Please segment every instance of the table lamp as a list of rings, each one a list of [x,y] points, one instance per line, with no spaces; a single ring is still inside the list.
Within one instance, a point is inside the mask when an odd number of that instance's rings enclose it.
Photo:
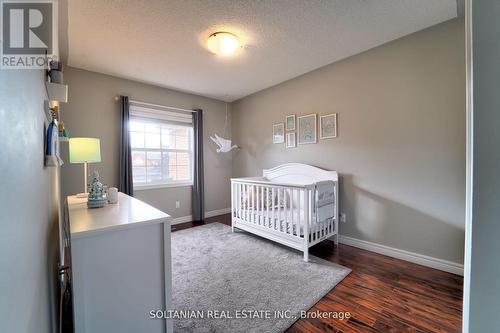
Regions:
[[[88,183],[87,179],[88,171],[88,163],[92,163],[101,162],[100,145],[100,140],[96,138],[69,138],[69,147],[70,163],[84,163],[84,179],[85,183],[84,189],[84,193],[78,193],[76,197],[83,198],[88,196]]]

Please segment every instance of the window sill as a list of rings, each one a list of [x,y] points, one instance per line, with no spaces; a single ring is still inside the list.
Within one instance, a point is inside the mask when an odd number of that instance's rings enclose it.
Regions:
[[[155,189],[169,188],[182,187],[190,187],[194,184],[188,182],[186,183],[179,183],[161,184],[141,185],[136,185],[133,187],[135,191],[139,191]]]

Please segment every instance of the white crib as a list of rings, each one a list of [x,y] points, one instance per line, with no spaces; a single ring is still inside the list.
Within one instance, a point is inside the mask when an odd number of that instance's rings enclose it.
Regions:
[[[232,228],[238,228],[304,252],[304,260],[308,262],[308,251],[310,247],[328,238],[332,238],[336,246],[338,242],[338,177],[337,172],[324,170],[310,165],[295,163],[289,163],[263,171],[263,177],[231,178],[231,206]],[[332,180],[334,193],[331,218],[318,222],[317,194],[318,188],[317,183]]]

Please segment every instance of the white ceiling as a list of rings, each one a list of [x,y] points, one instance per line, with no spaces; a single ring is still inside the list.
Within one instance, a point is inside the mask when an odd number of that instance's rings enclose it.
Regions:
[[[68,0],[68,65],[75,67],[140,81],[223,100],[232,101],[315,69],[457,16],[457,0],[271,0],[265,1],[231,0]],[[205,48],[205,40],[212,33],[220,30],[234,32],[244,41],[244,48],[234,57],[222,58],[212,54]]]

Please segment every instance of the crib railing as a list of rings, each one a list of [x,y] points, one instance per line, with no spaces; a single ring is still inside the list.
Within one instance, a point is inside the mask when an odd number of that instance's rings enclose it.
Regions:
[[[231,179],[231,215],[233,231],[235,227],[299,250],[304,252],[304,261],[308,261],[308,248],[328,238],[334,239],[335,244],[338,244],[338,182],[335,172],[331,178],[334,188],[333,193],[320,189],[322,180],[312,184],[304,185],[285,183],[280,183],[275,180],[271,182],[263,177],[235,178]]]
[[[232,213],[232,218],[240,223],[245,223],[267,231],[279,233],[288,237],[298,240],[309,234],[309,229],[311,224],[313,208],[312,205],[312,196],[314,187],[309,185],[296,185],[271,183],[257,178],[240,178],[231,180],[232,191],[231,198]]]

